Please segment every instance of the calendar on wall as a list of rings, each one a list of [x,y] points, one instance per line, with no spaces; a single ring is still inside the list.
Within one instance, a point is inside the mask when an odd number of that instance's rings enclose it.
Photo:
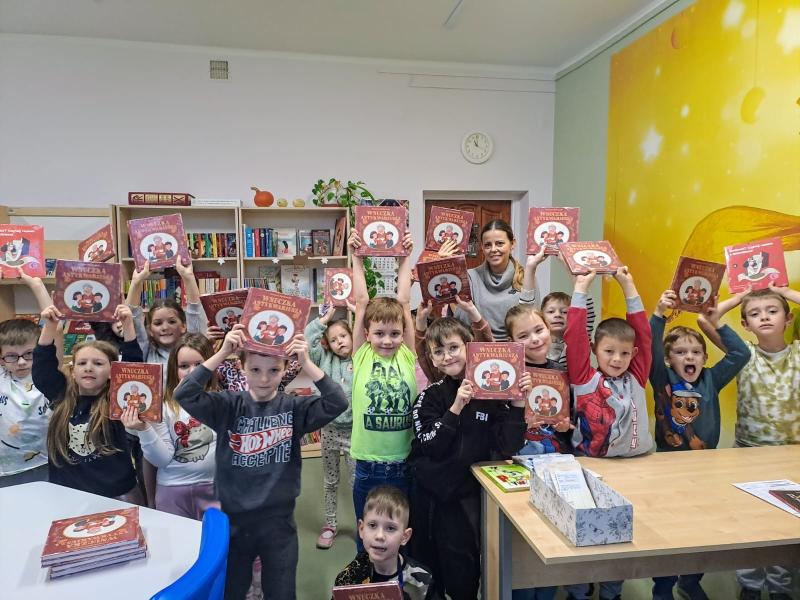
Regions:
[[[377,272],[384,284],[382,289],[379,285],[377,289],[376,297],[396,297],[397,291],[397,278],[398,260],[394,257],[371,257],[373,269]]]

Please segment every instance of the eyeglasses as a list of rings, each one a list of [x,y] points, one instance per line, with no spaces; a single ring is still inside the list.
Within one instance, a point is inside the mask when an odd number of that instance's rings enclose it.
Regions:
[[[432,350],[431,354],[438,358],[442,357],[446,354],[453,356],[457,356],[461,352],[464,347],[464,345],[453,344],[447,347],[438,347]]]
[[[26,361],[31,361],[33,356],[33,351],[29,351],[22,354],[8,354],[2,357],[2,360],[7,364],[13,364],[18,362],[20,358],[24,359]]]

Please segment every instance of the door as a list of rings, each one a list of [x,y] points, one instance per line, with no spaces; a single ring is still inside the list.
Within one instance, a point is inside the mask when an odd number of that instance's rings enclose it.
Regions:
[[[461,210],[472,212],[475,217],[470,235],[466,257],[467,268],[473,268],[481,264],[484,260],[483,254],[479,238],[479,233],[485,224],[495,219],[500,219],[511,224],[511,201],[477,201],[455,200],[425,200],[425,230],[426,237],[431,207],[436,206]]]

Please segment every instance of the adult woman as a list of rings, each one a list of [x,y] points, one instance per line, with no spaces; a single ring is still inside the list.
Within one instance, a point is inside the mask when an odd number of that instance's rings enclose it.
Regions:
[[[534,289],[522,289],[525,271],[512,255],[516,243],[513,231],[507,222],[496,219],[486,224],[481,231],[481,244],[485,258],[484,263],[473,269],[469,269],[468,273],[473,301],[480,313],[489,322],[495,341],[506,341],[508,337],[504,323],[507,310],[518,303],[532,303],[535,299]],[[469,325],[469,316],[459,308],[455,316]]]

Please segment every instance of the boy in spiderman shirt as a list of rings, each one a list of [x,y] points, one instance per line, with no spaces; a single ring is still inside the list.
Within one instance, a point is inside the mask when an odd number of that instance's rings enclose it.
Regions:
[[[589,274],[577,276],[564,334],[566,346],[568,375],[574,393],[576,422],[572,441],[576,451],[592,457],[631,457],[651,451],[655,445],[649,430],[645,389],[652,361],[651,346],[651,332],[646,313],[628,268],[622,266],[614,276],[625,296],[627,307],[626,319],[612,318],[603,320],[596,329],[594,342],[590,344],[586,326],[586,302],[588,289],[596,274],[593,269]],[[623,581],[600,583],[600,599],[611,600],[620,597]],[[569,598],[577,600],[589,597],[589,584],[567,586]],[[596,355],[598,368],[593,368],[590,363],[591,351]]]

